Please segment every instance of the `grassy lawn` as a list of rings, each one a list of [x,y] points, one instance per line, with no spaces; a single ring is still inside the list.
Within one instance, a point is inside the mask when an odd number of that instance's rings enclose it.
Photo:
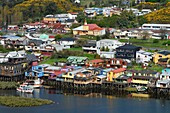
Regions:
[[[92,54],[84,53],[84,56],[89,58],[89,60],[91,60],[95,59],[95,54]]]
[[[52,65],[56,62],[66,62],[68,60],[65,58],[59,58],[57,59],[48,59],[44,61],[43,61],[39,64],[51,64]]]
[[[79,47],[77,48],[71,48],[68,50],[75,51],[83,51],[82,48],[83,47]]]
[[[157,72],[161,72],[163,68],[164,69],[165,68],[156,64],[154,64],[152,63],[150,67],[147,67],[147,70],[152,70]],[[134,64],[133,66],[128,68],[128,69],[141,70],[145,70],[143,69],[141,64]]]
[[[166,47],[167,46],[163,45],[163,43],[169,41],[167,40],[159,40],[159,42],[157,43],[153,43],[154,39],[149,39],[145,40],[141,39],[130,39],[128,40],[124,39],[120,39],[121,42],[128,42],[133,44],[137,46],[140,46],[145,47],[149,49],[150,48],[155,48],[166,49],[170,49],[170,45]]]

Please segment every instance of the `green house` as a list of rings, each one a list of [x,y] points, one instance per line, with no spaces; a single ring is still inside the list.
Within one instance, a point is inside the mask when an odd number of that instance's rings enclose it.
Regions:
[[[85,62],[89,59],[86,57],[73,56],[69,56],[67,59],[67,64],[70,65],[78,65],[76,66],[80,65],[79,66],[85,65]]]

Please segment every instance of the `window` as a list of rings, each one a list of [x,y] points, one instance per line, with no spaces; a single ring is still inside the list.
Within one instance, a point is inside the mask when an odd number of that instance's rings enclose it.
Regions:
[[[122,49],[120,49],[119,52],[124,52],[124,50]]]

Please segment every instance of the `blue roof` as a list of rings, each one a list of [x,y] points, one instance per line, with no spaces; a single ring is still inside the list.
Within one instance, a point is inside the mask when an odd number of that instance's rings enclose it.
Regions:
[[[162,74],[165,75],[169,75],[170,77],[170,68],[166,68],[162,70]]]
[[[106,68],[108,69],[104,69],[103,71],[108,72],[115,69],[111,68]]]
[[[1,37],[12,38],[21,38],[19,36],[11,35],[4,35]]]

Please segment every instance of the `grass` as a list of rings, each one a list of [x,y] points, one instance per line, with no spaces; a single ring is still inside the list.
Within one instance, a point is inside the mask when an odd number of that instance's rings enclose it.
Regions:
[[[84,57],[88,57],[90,61],[91,60],[95,59],[95,54],[92,54],[84,53]]]
[[[53,63],[59,61],[56,59],[48,59],[46,60],[41,62],[40,64],[51,64],[52,66]]]
[[[57,59],[48,59],[44,61],[41,62],[41,64],[48,64],[52,65],[56,62],[66,62],[68,60],[65,58],[59,58]]]
[[[146,68],[146,70],[151,70],[159,72],[163,71],[161,70],[165,68],[163,67],[162,67],[156,64],[152,63],[151,65]],[[128,69],[139,70],[145,70],[143,69],[141,64],[133,64],[133,66],[128,68]]]
[[[71,48],[68,50],[75,51],[83,51],[82,48],[83,47],[79,47],[77,48]]]
[[[36,106],[40,106],[46,104],[50,104],[54,103],[53,101],[44,99],[29,98],[24,97],[10,96],[0,96],[0,105],[2,105],[10,107],[27,107]]]
[[[14,82],[6,82],[0,81],[0,89],[4,89],[2,90],[7,89],[15,89],[20,85],[18,83]]]
[[[145,40],[141,39],[128,39],[130,40],[124,39],[120,39],[121,42],[128,42],[133,44],[137,46],[141,46],[150,49],[148,48],[152,48],[159,49],[157,48],[164,49],[170,49],[170,46],[167,46],[167,48],[164,44],[163,46],[163,43],[169,41],[167,40],[159,40],[159,42],[157,43],[153,43],[153,40],[155,39],[149,39]]]

